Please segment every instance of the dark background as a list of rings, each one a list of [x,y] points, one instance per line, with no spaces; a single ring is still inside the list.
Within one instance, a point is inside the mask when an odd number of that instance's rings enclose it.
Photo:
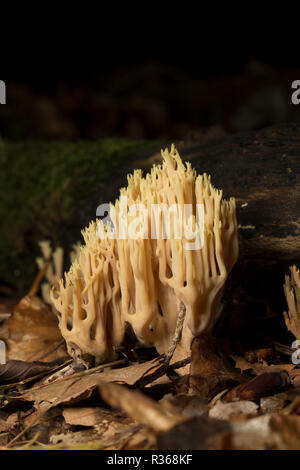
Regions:
[[[300,78],[300,57],[297,51],[297,43],[276,27],[271,35],[268,30],[262,31],[257,24],[253,24],[250,32],[243,33],[243,23],[236,29],[215,27],[202,30],[207,20],[197,18],[190,24],[178,14],[176,23],[165,23],[159,16],[145,25],[143,18],[115,22],[112,17],[99,20],[97,27],[92,22],[89,34],[87,25],[63,32],[60,26],[58,36],[55,23],[49,33],[42,32],[43,26],[39,26],[39,32],[28,41],[27,35],[20,35],[17,44],[9,41],[2,57],[1,78],[7,85],[7,105],[0,107],[0,131],[2,136],[11,139],[39,138],[94,139],[105,136],[122,136],[138,139],[186,139],[204,132],[228,133],[265,127],[274,123],[300,120],[300,108],[291,104],[291,82]]]
[[[210,171],[214,176],[225,152],[232,154],[222,135],[259,129],[281,123],[300,122],[300,107],[291,103],[291,82],[300,79],[300,58],[297,33],[299,29],[297,14],[293,9],[285,19],[280,5],[280,21],[275,25],[273,16],[274,4],[266,19],[262,17],[261,7],[242,5],[241,16],[223,15],[218,4],[212,4],[212,11],[208,16],[202,13],[202,5],[173,5],[165,18],[160,8],[145,3],[138,7],[124,5],[125,14],[117,3],[112,6],[112,12],[88,9],[79,5],[77,22],[73,21],[74,3],[67,18],[62,16],[61,7],[41,5],[41,17],[30,16],[33,24],[28,22],[28,12],[24,15],[16,7],[13,22],[5,33],[6,17],[2,16],[0,35],[0,78],[7,84],[7,104],[0,107],[0,137],[4,137],[4,146],[0,145],[0,185],[2,192],[0,203],[0,284],[8,284],[27,292],[36,273],[35,257],[40,255],[38,241],[51,240],[52,246],[64,246],[69,253],[71,242],[80,240],[80,229],[95,216],[95,207],[107,199],[107,191],[114,198],[136,159],[157,151],[163,144],[185,142],[203,146],[203,135],[220,137],[219,153],[204,157],[200,170],[205,172],[217,154],[220,158]],[[276,151],[271,147],[270,162],[277,157]],[[228,195],[236,195],[236,188],[232,187]],[[236,187],[243,191],[243,185],[237,180]],[[222,175],[218,187],[224,187]],[[282,278],[280,274],[278,282],[281,290]]]

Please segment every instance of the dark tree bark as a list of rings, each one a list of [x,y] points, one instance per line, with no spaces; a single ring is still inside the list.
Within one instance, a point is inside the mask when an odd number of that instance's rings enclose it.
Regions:
[[[201,173],[206,172],[211,174],[213,184],[219,188],[223,188],[224,196],[234,196],[237,201],[237,214],[239,225],[240,250],[241,258],[255,258],[258,262],[261,257],[265,260],[284,260],[290,262],[300,259],[300,126],[292,125],[284,125],[270,128],[260,131],[227,136],[183,148],[181,153],[184,158],[191,161],[194,167]]]

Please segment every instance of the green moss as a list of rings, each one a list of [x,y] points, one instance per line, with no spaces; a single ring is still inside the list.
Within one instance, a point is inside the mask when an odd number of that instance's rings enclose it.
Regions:
[[[28,450],[77,450],[101,450],[102,447],[101,442],[97,443],[96,442],[92,442],[90,443],[82,444],[66,446],[67,445],[48,445],[42,446],[38,445],[34,445],[27,447],[26,445],[21,447],[14,448],[13,450],[23,450],[21,451]]]
[[[0,186],[1,190],[0,211],[0,281],[9,283],[20,290],[26,290],[30,285],[36,272],[36,267],[34,261],[36,244],[39,240],[48,238],[59,241],[61,232],[60,228],[71,215],[75,209],[82,205],[91,192],[109,174],[109,170],[120,163],[127,156],[143,148],[150,147],[154,143],[142,141],[133,141],[126,139],[105,138],[97,141],[82,141],[74,142],[52,141],[31,141],[9,142],[0,141]]]

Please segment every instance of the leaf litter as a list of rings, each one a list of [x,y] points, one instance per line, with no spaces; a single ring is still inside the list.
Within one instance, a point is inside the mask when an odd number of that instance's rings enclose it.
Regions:
[[[0,449],[243,449],[300,449],[300,395],[299,388],[300,370],[297,365],[287,362],[284,346],[266,344],[265,347],[244,351],[229,340],[205,333],[193,340],[190,357],[183,357],[177,351],[176,362],[168,362],[165,357],[142,348],[137,341],[119,348],[119,359],[87,370],[69,357],[52,310],[35,293],[18,301],[2,301],[0,321],[0,338],[7,345],[7,363],[0,366]]]

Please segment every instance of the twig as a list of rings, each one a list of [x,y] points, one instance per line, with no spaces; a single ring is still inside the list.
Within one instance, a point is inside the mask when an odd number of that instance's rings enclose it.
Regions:
[[[38,423],[38,419],[36,419],[26,427],[16,436],[6,445],[6,448],[10,447],[13,443],[14,443],[21,437],[33,426]]]
[[[51,260],[51,258],[49,258],[44,264],[38,273],[34,280],[30,289],[28,293],[28,296],[35,296],[40,286],[41,282],[45,275],[48,267]]]
[[[273,345],[275,350],[283,354],[284,355],[289,356],[293,353],[293,349],[292,348],[288,346],[271,339],[261,334],[258,335],[266,341]]]
[[[70,380],[75,378],[79,378],[83,376],[88,375],[108,367],[113,367],[113,366],[125,364],[127,361],[124,359],[120,359],[122,360],[119,360],[103,364],[100,365],[92,369],[85,370],[83,371],[77,372],[69,376],[63,377],[56,381],[60,383],[64,381]],[[46,384],[42,384],[37,386],[30,389],[31,392],[34,391],[47,387],[49,385],[47,382]]]
[[[183,367],[191,362],[191,357],[186,357],[188,358],[183,359],[172,364],[168,366],[168,369],[173,370],[179,369]]]
[[[120,450],[124,450],[131,440],[134,435],[142,429],[142,425],[139,424],[131,427],[130,426],[126,433],[129,433],[129,435],[125,441],[121,446]],[[119,442],[122,442],[122,434],[124,434],[124,432],[122,433],[120,433],[118,441],[114,443],[115,445]]]
[[[70,359],[65,362],[61,364],[60,364],[52,370],[42,372],[34,376],[29,377],[18,382],[13,383],[4,385],[0,385],[0,391],[5,390],[16,387],[17,386],[23,385],[36,380],[48,374],[52,374],[59,371],[61,369],[62,369],[72,362],[72,359]]]
[[[186,307],[183,302],[180,302],[180,306],[175,330],[171,345],[166,355],[165,364],[169,364],[172,358],[178,344],[181,338],[184,321],[186,313]]]
[[[41,433],[41,431],[38,431],[31,440],[24,444],[25,445],[21,447],[20,450],[27,449],[27,448],[32,446],[33,444],[37,443],[37,440]]]
[[[61,346],[66,342],[64,341],[66,340],[62,339],[52,348],[47,352],[38,358],[33,361],[40,361],[54,352]]]
[[[183,367],[191,362],[191,358],[189,357],[187,358],[179,361],[170,365],[166,362],[162,363],[161,367],[160,367],[153,372],[152,373],[148,373],[139,380],[136,383],[134,387],[140,389],[151,383],[155,380],[167,373],[167,375],[172,371],[174,371]]]

